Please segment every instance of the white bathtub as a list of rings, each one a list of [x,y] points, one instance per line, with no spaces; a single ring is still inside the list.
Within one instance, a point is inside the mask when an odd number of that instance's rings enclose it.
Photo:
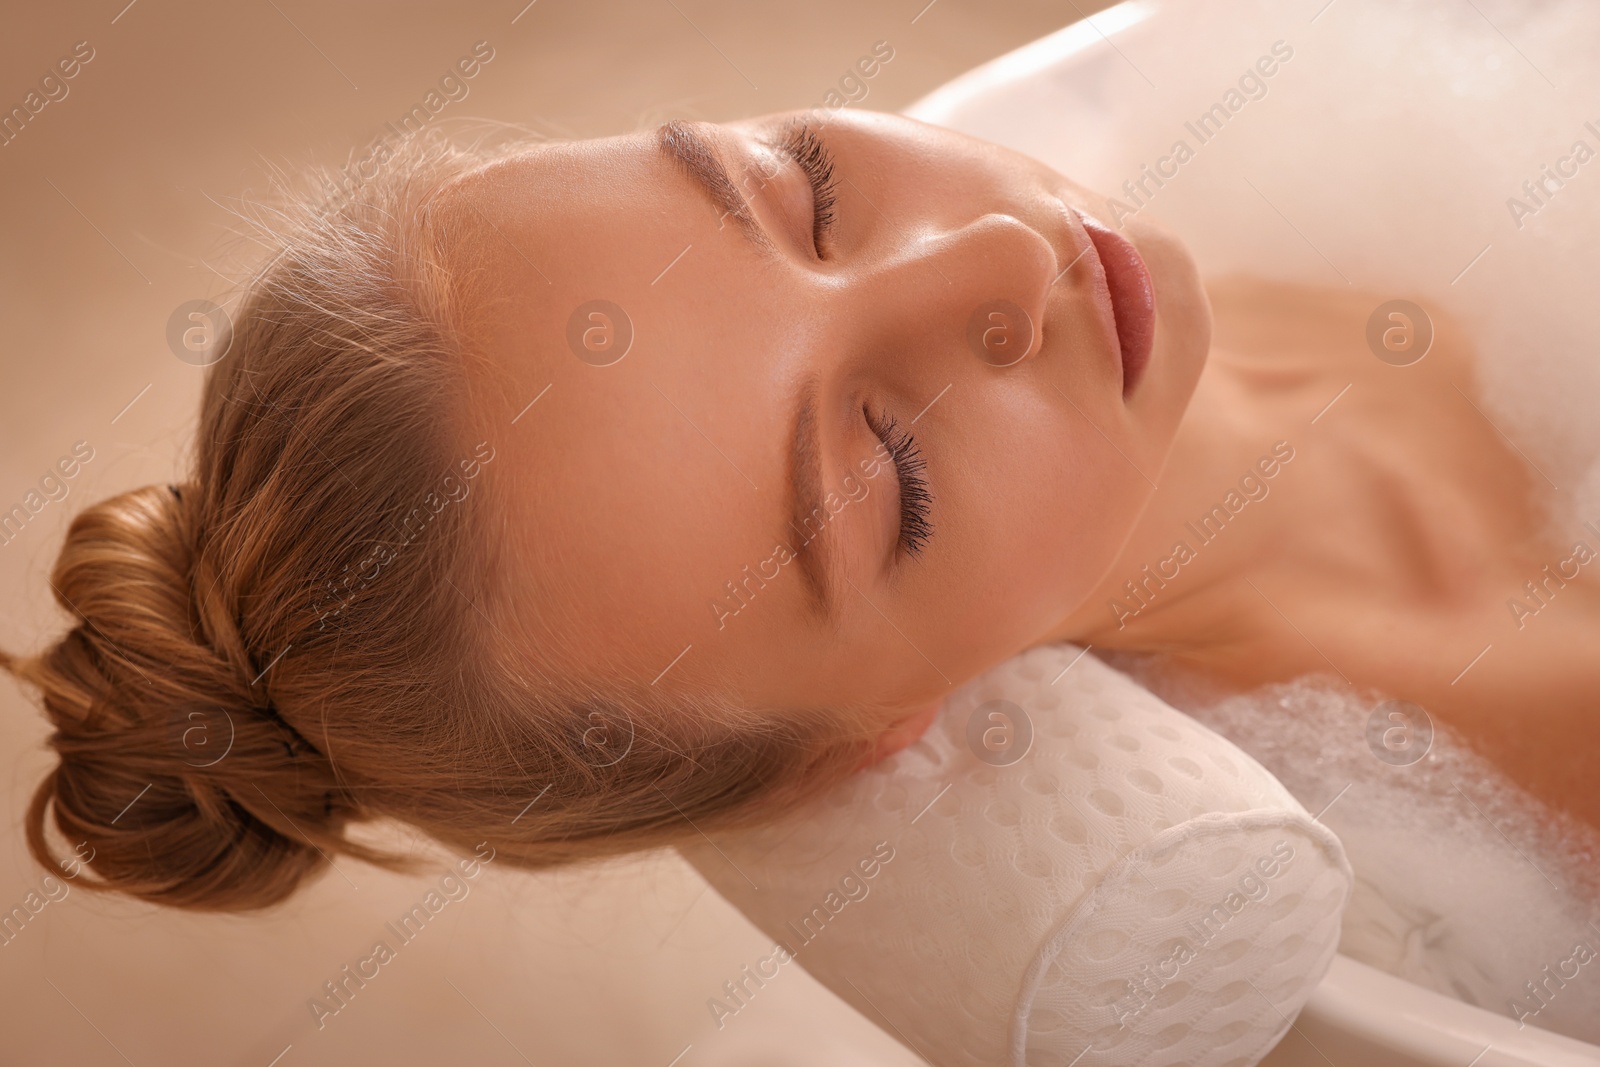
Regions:
[[[1324,1067],[1328,1064],[1378,1067],[1576,1067],[1600,1063],[1600,1048],[1528,1025],[1519,1030],[1515,1021],[1424,989],[1343,956],[1336,956],[1332,967],[1299,1016],[1289,1034],[1262,1063],[1263,1067]]]

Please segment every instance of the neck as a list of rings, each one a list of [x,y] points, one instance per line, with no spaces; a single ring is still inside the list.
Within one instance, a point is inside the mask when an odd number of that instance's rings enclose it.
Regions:
[[[1121,552],[1091,596],[1053,632],[1050,639],[1092,643],[1101,648],[1166,649],[1189,643],[1196,634],[1219,635],[1215,621],[1237,614],[1228,604],[1237,598],[1237,585],[1266,545],[1282,533],[1287,516],[1272,504],[1278,489],[1296,476],[1297,443],[1286,419],[1268,417],[1250,365],[1225,351],[1213,351],[1175,438],[1169,460],[1157,479],[1157,488]]]

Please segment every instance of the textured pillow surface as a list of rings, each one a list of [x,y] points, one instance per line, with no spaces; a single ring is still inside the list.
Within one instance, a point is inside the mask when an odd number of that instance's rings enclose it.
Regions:
[[[692,864],[775,942],[774,951],[730,981],[711,1007],[714,1015],[738,1013],[792,959],[935,1065],[1178,1065],[1214,1067],[1255,1064],[1281,1038],[1334,956],[1352,875],[1339,842],[1249,756],[1096,659],[1065,645],[1028,650],[960,688],[920,741],[768,827],[713,836],[681,849]]]

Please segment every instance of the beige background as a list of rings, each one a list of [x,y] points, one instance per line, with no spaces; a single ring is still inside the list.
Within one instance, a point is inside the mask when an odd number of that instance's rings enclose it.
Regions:
[[[519,121],[550,135],[593,136],[675,116],[719,119],[819,104],[849,66],[883,38],[896,55],[871,84],[865,106],[895,110],[957,73],[1106,5],[1102,2],[923,0],[732,3],[728,0],[554,1],[434,4],[316,4],[301,0],[247,0],[229,4],[111,0],[89,4],[12,6],[0,38],[0,109],[8,111],[80,40],[96,55],[0,154],[0,368],[0,511],[10,510],[78,440],[95,451],[65,500],[48,504],[0,554],[0,646],[29,650],[61,624],[44,580],[70,516],[88,500],[177,475],[194,425],[201,371],[173,357],[166,340],[167,319],[181,302],[224,295],[241,251],[226,206],[265,187],[266,164],[336,163],[414,105],[480,39],[497,53],[447,114]],[[383,924],[421,898],[434,878],[400,879],[347,862],[270,919],[178,915],[77,890],[44,908],[0,953],[0,1065],[421,1063],[698,1065],[911,1064],[921,1061],[792,967],[719,1032],[705,1006],[722,982],[769,949],[762,937],[672,857],[653,857],[594,872],[535,877],[490,866],[319,1032],[306,1001],[384,935]],[[0,682],[0,751],[5,752],[0,911],[8,911],[41,883],[19,834],[21,812],[46,765],[44,721],[16,687]]]

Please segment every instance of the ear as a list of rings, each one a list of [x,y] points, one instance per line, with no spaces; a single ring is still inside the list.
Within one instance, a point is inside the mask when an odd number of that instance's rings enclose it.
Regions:
[[[879,738],[873,751],[863,762],[860,769],[873,765],[914,743],[925,732],[935,719],[943,702],[942,698],[932,702],[908,715],[893,722]]]

